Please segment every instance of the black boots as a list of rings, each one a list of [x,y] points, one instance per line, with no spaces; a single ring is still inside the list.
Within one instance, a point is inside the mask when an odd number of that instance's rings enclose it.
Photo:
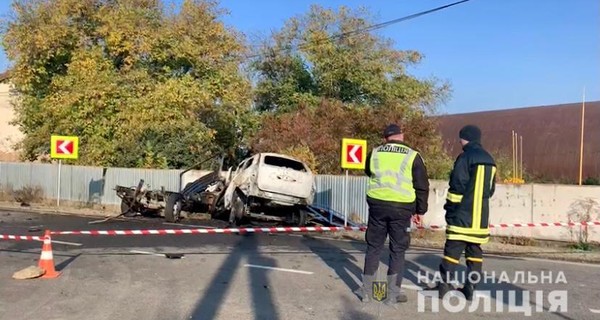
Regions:
[[[388,297],[384,303],[388,305],[392,305],[396,303],[403,303],[408,301],[408,296],[400,290],[402,282],[402,278],[398,282],[398,274],[387,275],[388,288],[389,287],[388,293]]]
[[[447,293],[453,290],[453,287],[449,284],[445,282],[439,282],[437,286],[438,291],[439,295],[439,299],[443,299],[446,293]]]
[[[372,293],[373,283],[375,279],[375,275],[367,275],[363,274],[362,277],[362,287],[358,288],[355,292],[361,299],[363,303],[367,303],[371,301],[372,297],[371,298]]]
[[[475,286],[472,284],[468,282],[466,282],[462,288],[458,289],[461,293],[465,296],[466,300],[471,301],[475,290]],[[439,294],[439,298],[442,299],[444,298],[445,294],[455,289],[450,284],[443,282],[439,282],[441,283],[438,283],[437,287]]]
[[[398,274],[392,275],[387,275],[388,293],[388,298],[383,302],[387,305],[392,305],[396,303],[403,303],[408,301],[406,294],[402,293],[400,289],[400,284],[402,284],[398,282]]]
[[[475,288],[474,285],[468,282],[466,282],[462,288],[458,290],[465,296],[466,300],[471,301],[472,299]]]
[[[406,294],[402,293],[398,281],[398,275],[387,275],[387,298],[383,301],[387,305],[392,305],[396,303],[403,303],[408,301]],[[363,283],[361,287],[357,289],[354,293],[358,295],[361,299],[363,303],[367,303],[373,300],[373,283],[376,279],[375,280],[375,275],[367,275],[363,274],[362,279]]]

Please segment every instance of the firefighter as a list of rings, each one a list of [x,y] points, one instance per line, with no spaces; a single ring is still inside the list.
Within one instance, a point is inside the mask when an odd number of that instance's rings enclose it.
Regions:
[[[456,159],[450,177],[448,194],[444,208],[446,212],[445,219],[447,224],[444,256],[439,266],[442,282],[438,284],[438,289],[441,299],[452,288],[450,283],[458,265],[461,256],[464,250],[466,259],[467,271],[464,286],[460,290],[468,300],[472,299],[473,293],[482,276],[483,251],[480,245],[489,242],[489,199],[494,194],[496,166],[494,159],[483,147],[481,143],[481,131],[477,126],[467,125],[460,130],[459,136],[463,151]]]
[[[411,218],[415,215],[424,215],[428,209],[428,202],[429,184],[427,172],[424,162],[419,153],[404,143],[404,134],[398,125],[393,124],[386,127],[383,134],[385,140],[384,144],[376,148],[367,156],[365,172],[370,178],[368,183],[367,200],[369,211],[368,225],[365,236],[367,247],[362,278],[363,286],[357,290],[357,294],[361,297],[363,302],[368,302],[372,298],[379,298],[372,296],[373,285],[379,265],[380,256],[387,236],[389,235],[389,247],[390,251],[387,278],[388,293],[384,303],[407,302],[407,296],[400,291],[404,271],[405,253],[410,243],[410,236]]]

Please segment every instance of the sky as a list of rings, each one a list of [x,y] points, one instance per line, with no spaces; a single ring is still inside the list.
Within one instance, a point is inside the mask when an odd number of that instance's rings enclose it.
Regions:
[[[600,100],[600,0],[472,0],[425,16],[391,25],[377,32],[393,40],[395,48],[420,51],[425,57],[420,64],[409,69],[410,74],[423,78],[433,77],[450,83],[452,90],[451,98],[440,107],[440,112],[449,114],[567,103],[578,103],[582,101],[585,87],[585,101]],[[339,0],[278,0],[221,0],[220,7],[227,9],[230,13],[222,18],[227,25],[234,27],[249,37],[268,34],[273,30],[279,29],[288,18],[307,12],[311,4],[334,8],[343,5],[353,8],[364,6],[370,9],[379,23],[451,3],[458,0],[381,0],[377,1]],[[10,0],[0,0],[0,15],[4,17],[10,12]],[[10,64],[2,50],[0,54],[0,70],[6,70]]]

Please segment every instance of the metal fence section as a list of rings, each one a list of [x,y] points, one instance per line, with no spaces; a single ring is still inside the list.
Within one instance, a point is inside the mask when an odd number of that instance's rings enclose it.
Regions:
[[[347,182],[347,193],[346,190],[346,177],[333,175],[317,175],[315,180],[316,188],[315,205],[332,209],[342,214],[347,213],[349,218],[356,222],[367,222],[368,216],[368,207],[366,201],[366,193],[368,178],[364,177],[349,176]]]
[[[154,190],[164,187],[166,191],[176,191],[179,187],[179,174],[182,170],[170,170],[127,168],[110,168],[62,165],[60,195],[61,200],[88,203],[115,205],[120,204],[120,200],[117,196],[114,189],[118,185],[135,187],[142,178],[144,181],[144,187]],[[365,195],[368,181],[366,177],[349,176],[347,194],[345,193],[346,177],[333,175],[317,175],[315,180],[316,188],[315,205],[332,209],[342,214],[347,211],[348,218],[360,222],[367,222],[368,212]],[[24,163],[0,163],[0,189],[11,189],[16,190],[25,187],[40,187],[43,191],[45,198],[52,199],[57,198],[57,190],[58,164]]]
[[[44,197],[52,198],[57,196],[57,165],[33,163],[0,163],[0,186],[4,191],[17,190],[26,187],[38,187],[42,189]],[[70,177],[63,176],[63,177],[70,181]]]
[[[104,203],[102,198],[104,193],[103,187],[103,168],[95,167],[75,166],[61,165],[61,172],[60,197],[63,200],[85,203]],[[50,183],[55,186],[54,189],[57,188],[57,165],[50,165],[54,173],[54,177]],[[54,198],[57,196],[54,193]]]

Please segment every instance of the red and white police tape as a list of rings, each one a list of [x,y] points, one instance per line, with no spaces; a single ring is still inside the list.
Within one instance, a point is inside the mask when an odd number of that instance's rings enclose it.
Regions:
[[[10,235],[1,235],[0,233],[0,240],[16,240],[35,241],[43,241],[43,237],[39,236],[30,236]]]
[[[523,227],[540,227],[563,226],[600,226],[600,221],[592,221],[590,222],[570,222],[562,223],[564,222],[546,223],[527,223],[505,224],[498,224],[496,225],[490,224],[490,228],[500,228]]]
[[[105,235],[109,236],[126,235],[172,235],[195,234],[224,234],[247,233],[282,233],[305,232],[349,231],[364,231],[368,228],[365,225],[358,227],[265,227],[243,228],[222,228],[206,229],[202,228],[192,229],[154,229],[132,230],[87,230],[65,231],[51,231],[50,235],[85,235],[100,236]],[[497,228],[543,227],[551,227],[596,226],[600,226],[600,221],[593,221],[591,222],[566,222],[544,223],[519,223],[507,224],[503,223],[497,224],[490,224],[490,229]],[[34,236],[0,235],[0,240],[33,240],[42,241],[44,237]],[[433,225],[414,225],[413,229],[425,229],[440,230],[445,229],[445,226]]]
[[[52,231],[51,234],[56,235],[170,235],[193,234],[221,234],[244,233],[281,233],[304,232],[348,231],[364,231],[368,228],[365,225],[358,227],[265,227],[243,228],[226,228],[204,229],[157,229],[135,230],[99,230],[77,231]],[[529,223],[500,224],[490,225],[490,228],[536,227],[567,226],[600,226],[600,221],[595,221],[591,222],[583,222]],[[438,230],[445,229],[445,226],[431,225],[425,226],[416,224],[415,229],[431,229]]]
[[[77,231],[52,231],[51,235],[170,235],[193,234],[221,234],[244,233],[281,233],[304,232],[348,231],[362,231],[366,230],[366,227],[256,227],[254,228],[223,228],[205,229],[201,228],[195,229],[157,229],[135,230],[99,230]]]

